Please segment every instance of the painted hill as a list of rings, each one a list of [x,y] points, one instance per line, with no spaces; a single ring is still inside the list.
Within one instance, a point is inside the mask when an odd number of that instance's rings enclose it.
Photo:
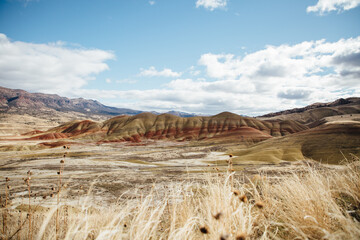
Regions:
[[[297,108],[283,111],[274,113],[267,114],[259,117],[260,119],[267,120],[271,119],[284,120],[295,120],[303,124],[309,125],[310,127],[314,127],[319,125],[323,123],[322,119],[327,117],[344,115],[351,114],[360,114],[360,98],[355,97],[344,99],[342,98],[330,103],[318,103],[312,104],[303,108]]]
[[[302,131],[309,128],[292,120],[278,121],[263,121],[248,117],[244,117],[228,112],[224,112],[217,115],[209,117],[192,117],[184,118],[169,114],[156,115],[152,113],[143,113],[133,116],[126,116],[126,115],[115,117],[101,123],[87,120],[85,121],[73,121],[51,129],[43,133],[37,134],[31,137],[31,139],[41,139],[80,138],[90,139],[102,142],[119,142],[123,141],[140,142],[144,139],[162,140],[162,139],[182,141],[191,140],[200,140],[218,137],[235,135],[243,139],[251,139],[256,141],[260,141],[275,136],[282,136]]]

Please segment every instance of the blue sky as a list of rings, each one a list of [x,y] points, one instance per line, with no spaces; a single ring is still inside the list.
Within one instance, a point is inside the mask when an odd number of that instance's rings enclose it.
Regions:
[[[123,0],[79,0],[73,1],[61,0],[0,0],[0,86],[23,89],[32,92],[54,93],[69,97],[80,97],[96,99],[107,105],[144,110],[162,112],[172,110],[209,114],[227,111],[254,116],[265,113],[309,104],[319,101],[330,101],[340,97],[360,96],[360,0],[196,0]]]

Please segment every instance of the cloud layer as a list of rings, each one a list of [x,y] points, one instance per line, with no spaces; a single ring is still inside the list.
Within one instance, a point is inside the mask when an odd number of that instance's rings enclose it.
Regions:
[[[172,71],[171,69],[165,68],[161,71],[155,70],[157,69],[153,66],[152,66],[148,69],[141,69],[140,76],[153,77],[179,77],[183,74],[176,72]]]
[[[115,57],[111,52],[94,49],[74,49],[68,48],[61,42],[49,44],[37,44],[21,42],[14,42],[9,40],[6,35],[0,33],[0,84],[5,87],[26,89],[30,91],[37,91],[51,93],[66,93],[74,89],[78,89],[86,86],[87,82],[92,79],[94,75],[109,69],[108,65],[105,62]]]
[[[198,66],[193,66],[183,73],[176,72],[166,68],[159,71],[154,67],[142,70],[138,77],[168,77],[173,79],[156,88],[144,90],[115,90],[87,89],[86,84],[97,74],[109,68],[105,61],[116,58],[111,52],[100,50],[78,49],[66,48],[63,43],[45,44],[36,44],[10,41],[5,35],[0,34],[0,85],[5,87],[16,88],[40,92],[55,93],[66,96],[92,98],[110,105],[135,109],[163,111],[174,110],[210,114],[228,111],[249,115],[258,115],[279,110],[302,106],[315,102],[324,101],[330,101],[341,97],[360,96],[360,37],[344,39],[334,42],[329,42],[325,40],[307,41],[292,45],[267,46],[261,50],[241,56],[221,53],[206,53],[198,57]],[[119,81],[107,79],[108,84],[114,84]],[[141,78],[132,80],[141,84]],[[196,74],[191,73],[196,70]]]
[[[203,7],[211,11],[215,10],[217,8],[222,8],[226,7],[227,3],[227,0],[197,0],[196,5],[197,8],[202,7]]]
[[[360,95],[360,37],[356,38],[342,39],[336,42],[328,42],[324,40],[302,42],[294,45],[267,46],[262,50],[251,53],[242,57],[231,54],[215,54],[211,53],[203,54],[199,60],[199,65],[205,67],[207,79],[178,79],[171,81],[162,88],[143,91],[126,91],[118,94],[134,100],[131,104],[134,108],[160,110],[176,109],[191,112],[216,113],[227,110],[243,114],[256,115],[278,110],[301,106],[320,101],[330,101],[342,97]]]
[[[360,0],[319,0],[316,5],[307,7],[307,12],[318,12],[322,14],[333,11],[339,11],[337,12],[349,10],[356,7],[360,5]]]

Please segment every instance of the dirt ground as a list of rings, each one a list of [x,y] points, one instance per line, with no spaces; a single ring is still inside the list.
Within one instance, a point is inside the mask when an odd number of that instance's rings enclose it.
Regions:
[[[61,175],[63,186],[63,195],[67,200],[67,204],[77,204],[85,199],[91,197],[88,201],[97,204],[106,204],[115,202],[122,198],[136,198],[144,195],[153,188],[164,189],[172,182],[193,181],[202,179],[204,174],[217,171],[226,171],[227,167],[226,161],[229,157],[225,151],[225,147],[220,148],[208,145],[197,146],[187,143],[160,141],[150,141],[139,144],[119,143],[98,144],[82,142],[68,144],[70,150],[60,147],[49,149],[41,149],[31,148],[41,142],[15,139],[11,141],[3,139],[0,142],[0,147],[9,146],[29,146],[19,151],[4,151],[0,151],[0,194],[4,196],[5,186],[5,177],[10,178],[12,206],[15,207],[23,203],[28,195],[27,187],[24,182],[23,178],[27,177],[27,172],[31,170],[31,195],[35,201],[42,205],[51,205],[56,203],[55,197],[51,198],[51,194],[56,192],[51,188],[57,189],[60,167],[60,161],[64,160],[64,169]],[[233,166],[243,170],[249,164],[242,166]]]

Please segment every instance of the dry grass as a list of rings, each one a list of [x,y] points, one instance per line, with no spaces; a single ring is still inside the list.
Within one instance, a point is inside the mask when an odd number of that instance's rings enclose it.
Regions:
[[[75,208],[66,206],[66,199],[62,200],[59,205],[44,211],[36,211],[36,207],[32,207],[32,229],[28,229],[26,210],[19,211],[6,208],[1,209],[1,214],[7,216],[7,226],[6,231],[1,231],[1,239],[27,239],[29,231],[33,234],[33,239],[68,239],[360,239],[360,164],[358,160],[338,169],[318,168],[314,165],[299,166],[292,172],[282,176],[276,181],[270,181],[268,177],[260,176],[245,182],[240,182],[235,173],[225,175],[217,174],[209,175],[203,182],[181,183],[171,183],[165,196],[154,187],[148,195],[136,200],[120,199],[118,204],[100,209],[93,209],[90,203],[85,200]],[[56,222],[60,223],[57,230]]]

